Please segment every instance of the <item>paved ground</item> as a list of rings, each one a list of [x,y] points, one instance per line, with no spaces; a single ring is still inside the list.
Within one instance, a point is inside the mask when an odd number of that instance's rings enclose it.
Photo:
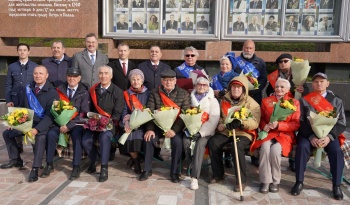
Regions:
[[[91,175],[83,172],[81,176],[77,181],[68,181],[71,170],[70,164],[72,159],[60,159],[55,162],[55,172],[50,177],[45,179],[41,178],[35,183],[28,183],[27,180],[33,160],[32,147],[27,145],[22,155],[25,165],[23,169],[15,169],[0,170],[0,204],[23,204],[27,205],[32,204],[126,204],[140,204],[144,205],[153,204],[163,205],[164,204],[198,204],[202,205],[209,204],[260,204],[258,205],[271,204],[350,204],[350,188],[349,184],[344,183],[342,187],[344,194],[344,201],[336,201],[332,199],[331,186],[331,181],[325,177],[309,169],[306,173],[305,187],[300,196],[294,197],[289,194],[290,190],[294,183],[294,173],[287,169],[288,163],[287,159],[283,159],[282,166],[283,168],[281,185],[279,193],[270,193],[266,195],[259,193],[258,169],[250,164],[250,160],[247,156],[248,171],[249,181],[248,186],[244,192],[244,202],[239,201],[240,197],[239,194],[232,191],[234,182],[233,169],[226,169],[226,180],[221,184],[208,185],[204,180],[211,176],[211,167],[203,168],[201,179],[199,180],[200,188],[196,191],[189,190],[189,178],[183,173],[181,183],[174,184],[169,181],[169,170],[167,166],[162,163],[154,161],[153,175],[149,180],[142,182],[138,181],[133,171],[126,167],[127,157],[118,154],[115,160],[110,162],[109,173],[109,180],[103,183],[97,182],[98,175]],[[6,148],[2,136],[0,139],[0,164],[8,161]],[[161,151],[167,161],[169,160],[169,151]],[[350,170],[345,170],[345,176],[350,179]],[[82,164],[85,170],[87,166],[88,160],[84,160]],[[328,171],[328,163],[323,163],[324,167],[324,171]],[[1,126],[0,134],[5,129]],[[308,164],[312,167],[312,159]],[[346,133],[349,139],[350,133]]]

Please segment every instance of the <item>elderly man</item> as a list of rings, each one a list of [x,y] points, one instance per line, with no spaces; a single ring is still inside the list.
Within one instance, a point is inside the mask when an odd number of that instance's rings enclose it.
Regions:
[[[119,30],[127,30],[128,28],[128,24],[129,23],[125,22],[126,16],[124,14],[120,14],[118,18],[119,20],[116,25],[118,31]]]
[[[166,23],[166,30],[172,29],[177,30],[178,26],[178,21],[175,20],[175,18],[174,14],[170,14],[170,21],[169,19]]]
[[[65,125],[60,126],[56,125],[49,130],[46,135],[46,159],[47,165],[43,171],[41,177],[44,178],[48,177],[54,171],[53,160],[56,148],[56,143],[58,142],[60,133],[69,133],[71,138],[72,138],[74,154],[73,159],[73,170],[71,175],[70,180],[78,179],[80,175],[80,165],[82,153],[82,145],[83,127],[75,124],[83,119],[80,117],[84,115],[90,110],[90,98],[89,94],[88,87],[80,82],[81,78],[81,74],[79,69],[75,68],[68,68],[66,74],[66,82],[57,87],[56,89],[59,95],[60,100],[64,100],[71,103],[77,110],[76,116],[72,119]]]
[[[205,16],[203,14],[201,17],[201,20],[197,22],[197,29],[200,30],[208,30],[208,25],[209,27],[208,21],[205,20]]]
[[[137,64],[136,64],[128,59],[130,52],[128,44],[124,43],[120,43],[117,48],[119,57],[120,58],[115,61],[113,61],[107,64],[113,69],[113,77],[112,82],[124,91],[130,87],[130,83],[128,79],[128,76],[131,70],[137,68]]]
[[[145,156],[144,169],[142,173],[139,178],[140,182],[148,179],[148,177],[152,175],[152,158],[157,139],[163,136],[171,139],[171,166],[170,175],[172,183],[176,183],[180,181],[178,173],[178,169],[182,152],[183,143],[182,145],[183,130],[185,126],[181,118],[178,117],[172,126],[171,129],[163,134],[163,131],[156,126],[153,121],[146,123],[146,132],[144,136],[145,144]],[[188,92],[180,88],[176,84],[176,73],[172,70],[168,69],[161,73],[161,79],[162,87],[154,88],[151,92],[146,107],[150,108],[152,112],[164,106],[178,107],[181,111],[190,108],[190,97]]]
[[[292,15],[288,16],[290,17],[286,16],[287,17],[289,21],[287,22],[286,23],[285,30],[288,31],[297,31],[298,26],[298,22],[294,21],[296,20],[294,19],[299,17]]]
[[[258,19],[259,21],[258,16],[254,15],[251,19],[251,22],[248,26],[248,31],[255,32],[260,32],[261,30],[261,26],[258,21]]]
[[[148,8],[159,8],[159,1],[157,0],[150,0],[148,3]]]
[[[313,15],[309,15],[305,17],[302,27],[302,31],[308,31],[306,32],[314,31],[315,29],[314,25],[315,21],[315,17]]]
[[[85,39],[85,43],[86,49],[74,55],[72,61],[72,67],[79,68],[81,72],[81,82],[87,84],[89,87],[95,84],[99,81],[99,75],[97,70],[100,66],[108,64],[109,61],[107,55],[104,54],[98,51],[97,52],[98,45],[97,36],[93,33],[91,33],[87,35]]]
[[[247,176],[245,160],[245,150],[249,149],[251,143],[256,136],[256,130],[258,127],[260,120],[261,113],[259,104],[252,98],[248,94],[248,81],[246,77],[242,76],[237,76],[231,80],[228,87],[230,92],[226,93],[221,103],[221,118],[217,127],[218,132],[214,136],[209,139],[208,144],[212,166],[213,175],[211,179],[209,179],[209,183],[216,183],[224,179],[224,170],[222,158],[223,147],[227,144],[233,142],[233,136],[228,132],[235,129],[236,135],[239,140],[237,140],[237,152],[238,156],[235,155],[235,149],[232,145],[231,153],[233,157],[233,162],[235,166],[236,185],[234,187],[235,192],[239,192],[238,172],[240,172],[243,191],[246,186],[247,180]],[[228,109],[233,106],[244,106],[251,111],[252,117],[242,121],[238,119],[235,119],[230,123],[225,126],[224,122],[228,114]],[[240,170],[237,169],[235,157],[238,157]]]
[[[181,29],[184,31],[189,31],[193,30],[193,22],[191,21],[191,17],[189,15],[185,15],[185,21],[181,23]]]
[[[47,69],[41,65],[37,65],[33,71],[34,81],[27,85],[26,90],[27,102],[25,107],[34,110],[33,129],[29,132],[35,138],[34,151],[34,158],[31,171],[28,180],[30,182],[34,182],[38,180],[38,171],[42,164],[42,161],[45,150],[46,138],[46,134],[53,122],[53,117],[50,113],[50,109],[54,100],[58,99],[58,95],[55,89],[49,81],[47,80],[49,75]],[[15,130],[8,129],[3,132],[4,140],[6,144],[10,160],[9,163],[1,165],[2,169],[14,167],[23,167],[23,162],[20,156],[15,137],[23,134]]]
[[[332,92],[327,89],[330,83],[328,80],[327,75],[323,73],[316,73],[312,78],[312,85],[313,91],[300,99],[300,128],[297,137],[296,164],[296,182],[291,191],[291,195],[299,195],[303,188],[304,174],[307,162],[310,155],[311,149],[322,147],[325,151],[327,153],[330,165],[330,171],[332,176],[333,190],[333,196],[335,200],[343,200],[343,194],[340,187],[342,179],[342,175],[344,167],[344,154],[340,148],[341,144],[345,138],[342,134],[346,128],[346,121],[343,103],[341,99]],[[321,138],[317,138],[311,127],[308,117],[311,111],[315,113],[325,111],[329,111],[335,110],[337,115],[339,116],[337,122],[328,135]]]
[[[183,55],[185,59],[185,62],[179,66],[175,68],[176,76],[178,78],[189,78],[189,75],[191,71],[198,70],[203,70],[207,73],[209,72],[204,68],[196,64],[199,53],[197,49],[191,46],[190,47],[186,47],[183,52]]]
[[[105,131],[100,132],[96,131],[87,130],[83,136],[82,141],[83,146],[85,150],[88,154],[90,160],[90,164],[87,173],[96,173],[96,168],[97,148],[94,142],[98,141],[100,145],[101,165],[101,169],[99,178],[99,182],[105,182],[108,178],[108,163],[111,145],[111,138],[114,137],[116,130],[115,125],[118,125],[124,105],[123,91],[118,87],[112,83],[113,71],[111,67],[106,65],[99,67],[98,72],[100,82],[91,87],[90,92],[91,99],[93,103],[93,107],[92,111],[99,114],[107,117],[113,120],[113,129]]]
[[[72,59],[65,54],[65,47],[62,41],[54,41],[52,44],[51,49],[52,53],[52,57],[46,58],[42,60],[42,65],[44,65],[48,70],[49,74],[49,78],[48,80],[53,83],[55,87],[56,87],[65,82],[66,78],[66,72],[69,67],[71,67],[72,63]]]
[[[135,20],[132,25],[133,25],[133,30],[143,30],[144,29],[143,24],[141,21],[141,16],[136,16]]]
[[[250,9],[262,9],[262,1],[260,0],[252,0],[254,1],[250,1]]]
[[[242,17],[241,19],[241,16],[237,16],[237,21],[233,23],[233,31],[244,31],[245,25],[244,27],[244,22],[241,21]]]

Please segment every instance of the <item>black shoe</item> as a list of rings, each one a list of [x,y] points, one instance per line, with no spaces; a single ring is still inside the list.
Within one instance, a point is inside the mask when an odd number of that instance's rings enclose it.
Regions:
[[[96,166],[94,161],[92,164],[91,162],[87,170],[88,171],[86,172],[91,174],[96,172]]]
[[[208,181],[208,183],[213,184],[214,183],[218,183],[222,181],[223,179],[224,181],[224,177],[218,177],[212,176]]]
[[[134,159],[133,158],[134,164],[134,172],[137,174],[141,174],[141,167],[140,162],[138,158]]]
[[[239,186],[237,183],[234,187],[233,191],[236,192],[240,192]],[[246,183],[242,183],[242,193],[244,191],[246,187]]]
[[[18,153],[21,153],[19,154],[23,153],[23,146],[24,145],[18,147]]]
[[[289,167],[290,171],[295,172],[295,161],[291,159],[289,159]]]
[[[343,200],[343,194],[341,189],[339,185],[337,186],[333,186],[333,196],[335,200]]]
[[[127,167],[132,168],[134,165],[134,161],[132,157],[131,156],[127,162]]]
[[[73,166],[73,169],[71,175],[69,179],[72,180],[78,179],[80,176],[80,167],[78,164],[77,166]]]
[[[160,155],[154,155],[154,158],[160,161],[164,161],[163,157],[159,154]]]
[[[259,167],[259,158],[255,157],[256,156],[251,156],[251,162],[255,167]]]
[[[38,180],[38,168],[32,168],[31,172],[30,173],[28,181],[30,182],[34,182]]]
[[[232,168],[233,166],[232,160],[228,159],[226,159],[225,162],[225,167],[228,168]]]
[[[277,193],[279,190],[279,184],[275,184],[271,183],[269,187],[269,191],[273,193]]]
[[[151,175],[152,177],[152,170],[148,171],[143,171],[140,176],[139,179],[139,181],[143,181],[147,180]]]
[[[10,160],[7,164],[2,164],[0,167],[2,169],[6,169],[14,167],[23,167],[23,160],[19,158],[20,159],[14,159]]]
[[[104,167],[102,169],[101,167],[100,177],[99,178],[99,182],[103,182],[107,180],[108,180],[108,168]]]
[[[301,182],[296,182],[291,191],[291,194],[294,196],[296,196],[300,194],[300,193],[303,189],[303,183]]]
[[[50,173],[54,172],[54,167],[50,165],[47,165],[44,169],[41,175],[41,178],[45,178],[50,176]]]
[[[178,174],[176,174],[170,173],[171,182],[176,183],[180,182],[180,179]]]
[[[115,159],[116,151],[116,147],[114,147],[110,149],[109,160],[109,161],[113,161]]]
[[[259,190],[260,193],[267,194],[269,191],[269,184],[267,183],[261,183]]]

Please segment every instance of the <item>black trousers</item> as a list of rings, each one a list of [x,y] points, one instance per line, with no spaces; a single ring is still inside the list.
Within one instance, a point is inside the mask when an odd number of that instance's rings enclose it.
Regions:
[[[220,178],[224,177],[224,167],[222,158],[223,152],[223,148],[226,144],[231,143],[232,143],[231,151],[233,162],[235,166],[236,185],[237,183],[238,185],[238,172],[236,164],[236,158],[235,151],[233,143],[233,137],[227,137],[227,136],[220,133],[216,133],[214,136],[209,139],[208,144],[211,161],[211,164],[214,177]],[[245,150],[250,148],[249,147],[251,142],[247,137],[241,136],[236,136],[237,139],[239,139],[237,143],[237,150],[239,162],[240,169],[241,181],[242,183],[246,183],[247,179],[246,178],[246,173],[245,154]]]

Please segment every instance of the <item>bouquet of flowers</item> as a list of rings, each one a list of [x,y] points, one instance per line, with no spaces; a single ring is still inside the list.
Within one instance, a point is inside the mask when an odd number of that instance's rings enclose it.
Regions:
[[[294,104],[293,99],[286,100],[282,98],[276,103],[275,103],[273,112],[271,116],[270,117],[270,122],[281,121],[285,120],[288,116],[296,111],[296,107]],[[265,131],[260,131],[257,140],[262,140],[267,137],[268,133]]]
[[[152,114],[149,108],[147,108],[142,110],[138,109],[133,110],[130,117],[130,129],[134,130],[135,129],[136,129],[142,125],[153,119]],[[125,142],[130,134],[130,133],[125,132],[119,139],[118,141],[119,143],[124,145],[125,143]]]
[[[87,115],[88,118],[84,124],[84,128],[93,131],[97,131],[101,132],[114,129],[113,128],[113,123],[111,119],[105,116],[101,115],[97,113],[92,112],[88,112]]]
[[[180,119],[181,117],[184,122],[186,127],[191,137],[199,131],[203,123],[202,121],[202,117],[204,113],[200,108],[200,105],[198,105],[198,106],[191,109],[183,110],[182,109],[182,114],[180,114]],[[191,152],[194,150],[195,142],[191,141],[191,146],[190,144]]]
[[[292,80],[295,86],[297,87],[304,84],[305,83],[311,67],[309,65],[309,61],[294,57],[294,61],[291,62],[291,71],[293,78]],[[295,92],[294,97],[297,101],[298,100],[301,98],[302,94],[296,91]]]
[[[327,136],[336,123],[337,123],[338,117],[336,114],[336,108],[335,108],[331,111],[324,111],[317,113],[310,111],[310,116],[308,116],[312,129],[316,136],[320,139]],[[322,148],[317,148],[314,159],[314,163],[316,167],[320,167],[321,163],[322,155],[324,151],[324,148],[320,147]]]
[[[0,118],[5,121],[2,123],[6,126],[12,128],[10,129],[15,129],[24,133],[24,140],[25,144],[27,144],[27,140],[31,142],[33,144],[35,143],[35,139],[34,136],[32,136],[30,132],[32,129],[34,113],[34,111],[30,109],[24,108],[12,107],[8,107],[8,114],[5,115]]]
[[[239,119],[237,120],[243,121],[253,117],[251,111],[244,106],[233,106],[228,110],[228,114],[225,120],[225,124],[231,123],[234,119]],[[229,136],[232,136],[233,133],[230,130],[229,132]]]
[[[163,106],[159,109],[154,111],[153,115],[154,119],[154,123],[161,129],[165,132],[169,131],[171,128],[176,119],[179,112],[180,111],[176,108]],[[170,138],[165,138],[163,144],[163,148],[168,149],[172,148],[171,147],[171,145]]]
[[[53,101],[53,103],[51,107],[50,112],[53,116],[55,118],[54,121],[60,126],[66,125],[77,111],[75,107],[73,107],[72,103],[64,100],[60,100],[58,101]],[[59,137],[58,144],[59,145],[63,147],[67,147],[68,139],[68,134],[66,133],[60,133]]]
[[[247,77],[248,81],[248,89],[250,90],[259,89],[260,84],[258,82],[257,78],[254,77],[252,72],[248,72],[248,73],[244,75]]]

